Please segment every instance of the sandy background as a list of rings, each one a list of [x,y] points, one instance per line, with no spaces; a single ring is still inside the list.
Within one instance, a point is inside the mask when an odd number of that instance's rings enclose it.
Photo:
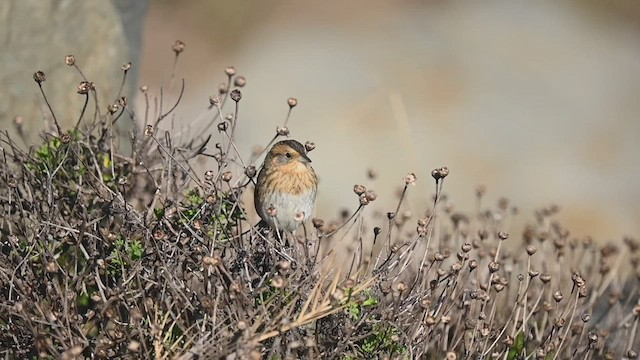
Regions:
[[[356,208],[356,199],[351,190],[355,183],[366,183],[366,169],[375,168],[380,175],[374,186],[380,197],[376,204],[386,211],[393,208],[395,193],[407,171],[415,172],[419,180],[408,205],[421,212],[434,190],[429,170],[446,165],[452,170],[444,188],[459,209],[473,211],[475,186],[485,183],[491,204],[504,195],[522,210],[511,232],[517,233],[536,208],[554,203],[561,205],[561,218],[575,236],[593,235],[596,240],[607,241],[640,233],[640,40],[640,3],[632,1],[605,2],[594,1],[571,2],[539,1],[524,4],[507,1],[340,1],[304,2],[293,1],[152,1],[146,21],[141,59],[140,82],[154,88],[169,83],[173,61],[171,46],[177,38],[187,43],[178,65],[177,75],[186,79],[187,89],[175,119],[176,127],[190,125],[194,134],[205,122],[203,116],[209,97],[225,79],[223,69],[232,64],[247,80],[241,104],[238,145],[246,155],[255,144],[266,144],[286,115],[286,99],[292,95],[300,99],[290,124],[293,139],[314,141],[318,147],[310,154],[321,180],[317,211],[319,217],[333,217],[341,207]]]

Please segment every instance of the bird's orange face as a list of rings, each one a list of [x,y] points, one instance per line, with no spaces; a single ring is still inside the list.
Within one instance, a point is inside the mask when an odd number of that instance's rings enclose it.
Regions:
[[[305,153],[295,149],[287,144],[283,143],[278,143],[271,148],[267,161],[271,163],[269,164],[285,175],[293,175],[308,172],[309,170],[309,164],[311,161]]]

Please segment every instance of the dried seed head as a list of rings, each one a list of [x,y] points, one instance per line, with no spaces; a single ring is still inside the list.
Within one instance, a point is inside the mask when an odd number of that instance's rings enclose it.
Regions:
[[[359,197],[359,201],[360,205],[364,206],[368,205],[370,201],[369,200],[365,194],[361,194]]]
[[[139,90],[143,93],[146,93],[148,91],[148,87],[147,85],[144,85],[140,86]]]
[[[443,261],[445,257],[444,256],[444,255],[439,252],[435,252],[434,255],[434,260],[437,261]]]
[[[252,165],[249,165],[245,170],[245,172],[244,172],[247,177],[251,178],[255,177],[255,176],[257,173],[256,167]]]
[[[290,133],[288,127],[277,127],[276,131],[278,136],[283,136],[288,137]]]
[[[209,194],[206,199],[207,204],[212,205],[217,201],[217,197],[215,193],[211,193],[213,194]]]
[[[209,98],[209,104],[212,106],[217,107],[220,103],[220,97],[218,96],[211,95]]]
[[[214,171],[212,170],[208,170],[204,173],[204,177],[205,181],[212,181],[214,177]]]
[[[296,98],[292,97],[289,98],[288,98],[287,102],[290,108],[297,106],[298,102],[299,101]]]
[[[578,272],[572,274],[572,280],[575,286],[580,287],[584,287],[586,283],[584,279]]]
[[[468,243],[464,243],[461,247],[461,249],[464,253],[468,253],[472,248],[472,245]]]
[[[113,114],[117,112],[119,108],[118,104],[110,104],[112,105],[108,105],[107,108],[110,114]]]
[[[176,56],[185,50],[185,43],[177,39],[172,48],[172,50],[175,52]]]
[[[406,185],[414,185],[414,187],[417,180],[417,179],[416,175],[413,173],[408,173],[403,179]]]
[[[241,91],[238,89],[233,89],[230,94],[230,98],[237,103],[238,102],[241,100],[242,96]]]
[[[127,348],[129,351],[133,352],[137,352],[140,350],[141,344],[141,343],[135,340],[131,340],[128,345]]]
[[[284,285],[284,280],[280,275],[276,276],[271,280],[271,285],[276,288],[279,289],[283,287]]]
[[[23,125],[24,123],[24,118],[21,116],[15,116],[13,119],[13,123],[17,126],[19,127]]]
[[[296,212],[294,215],[294,220],[298,222],[300,222],[304,221],[305,217],[305,213],[303,212]]]
[[[308,141],[306,141],[304,147],[305,145],[305,150],[308,152],[310,152],[314,150],[316,146],[314,142]]]
[[[324,220],[317,218],[313,218],[312,221],[314,228],[319,229],[323,227],[324,225]]]
[[[65,132],[60,135],[60,141],[64,144],[69,144],[71,141],[71,136],[66,132]]]
[[[354,193],[359,196],[363,194],[367,191],[366,187],[362,185],[356,184],[353,189]]]
[[[440,167],[442,168],[437,168],[433,170],[432,169],[431,175],[436,181],[440,181],[438,180],[443,179],[449,174],[449,169],[446,167]]]
[[[475,269],[476,267],[477,269],[478,263],[476,260],[471,260],[469,263],[469,267],[471,271]]]
[[[198,219],[197,219],[193,221],[193,227],[197,230],[201,230],[203,228],[204,224],[202,220]]]
[[[539,272],[538,271],[530,270],[528,273],[530,278],[533,278],[539,275]]]
[[[246,81],[245,77],[241,76],[238,76],[234,81],[234,85],[241,88],[245,86],[246,85]]]
[[[562,292],[558,290],[559,291],[554,292],[553,297],[556,302],[558,302],[562,301],[563,297],[563,296]]]
[[[150,137],[148,136],[153,136],[155,131],[154,130],[153,126],[149,124],[145,128],[144,135]]]
[[[47,263],[46,267],[46,271],[50,273],[55,273],[58,271],[58,267],[57,263],[52,261],[52,262]]]
[[[534,245],[528,245],[526,249],[527,254],[530,256],[531,256],[536,253],[537,249],[538,248]]]
[[[377,197],[376,193],[372,190],[367,190],[364,194],[368,201],[371,202],[375,201]]]
[[[121,70],[126,72],[131,69],[132,65],[132,64],[133,63],[129,62],[127,63],[126,63],[121,66]]]
[[[226,132],[228,128],[228,123],[225,121],[221,121],[223,122],[218,123],[217,128],[219,132]]]
[[[227,85],[226,83],[220,83],[218,87],[218,91],[219,95],[221,95],[226,94],[228,90]]]
[[[236,71],[234,67],[232,66],[230,66],[225,69],[225,74],[228,76],[234,76],[236,73]]]
[[[159,229],[154,232],[153,236],[155,240],[162,240],[166,238],[166,233],[161,229]]]
[[[18,182],[15,176],[11,175],[7,180],[7,185],[11,188],[17,188],[18,186]],[[17,241],[17,238],[16,239]]]
[[[75,59],[74,55],[68,55],[66,56],[65,57],[65,61],[66,65],[71,66],[73,66],[75,63]]]
[[[221,179],[226,182],[228,182],[232,179],[233,175],[231,171],[227,171],[222,174]]]
[[[435,324],[436,323],[436,319],[432,316],[428,316],[425,321],[425,323],[427,326],[431,326]]]
[[[638,358],[638,354],[635,350],[631,349],[630,348],[627,352],[627,358],[630,359],[636,359]]]
[[[118,100],[118,104],[123,108],[127,106],[128,102],[128,101],[127,97],[123,96],[121,96]]]
[[[498,262],[492,261],[488,264],[488,268],[490,272],[490,273],[494,273],[498,271],[500,269],[500,265]]]
[[[33,76],[34,80],[39,84],[46,81],[46,77],[45,73],[41,71],[38,71],[33,74]]]
[[[547,273],[542,273],[544,274],[540,275],[540,280],[544,283],[548,283],[551,279],[551,275]]]
[[[592,317],[588,314],[584,314],[581,316],[581,320],[585,323],[589,322],[591,318]]]

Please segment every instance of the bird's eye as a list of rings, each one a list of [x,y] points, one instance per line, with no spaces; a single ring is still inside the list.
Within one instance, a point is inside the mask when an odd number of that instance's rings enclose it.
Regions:
[[[289,159],[291,159],[292,156],[291,153],[288,152],[284,155]]]

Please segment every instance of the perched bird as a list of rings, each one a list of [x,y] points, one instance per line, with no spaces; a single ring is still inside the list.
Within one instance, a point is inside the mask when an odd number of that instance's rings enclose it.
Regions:
[[[300,224],[311,217],[314,209],[317,189],[317,177],[311,165],[304,146],[296,140],[285,140],[277,143],[270,149],[265,158],[263,166],[259,173],[254,193],[254,202],[257,213],[270,227],[279,231],[294,232]]]

